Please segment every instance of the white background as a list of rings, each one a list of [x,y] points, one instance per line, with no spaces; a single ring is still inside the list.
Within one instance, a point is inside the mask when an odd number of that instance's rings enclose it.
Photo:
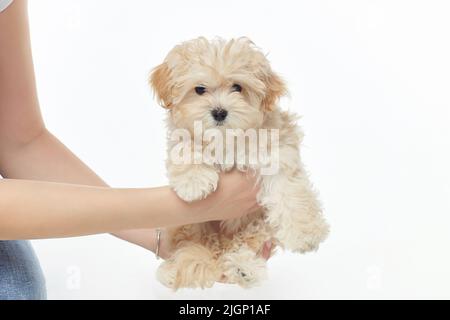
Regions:
[[[302,154],[320,193],[333,231],[318,253],[305,255],[280,253],[269,261],[269,280],[251,291],[219,284],[210,290],[184,290],[175,294],[161,286],[155,279],[154,273],[158,264],[151,253],[106,235],[73,239],[34,241],[46,274],[50,298],[66,299],[241,298],[450,298],[450,260],[449,256],[450,196],[450,61],[450,7],[448,1],[234,1],[116,1],[108,0],[82,1],[30,0],[30,13],[33,48],[41,106],[48,128],[110,184],[117,187],[141,187],[167,184],[164,166],[165,146],[164,112],[154,101],[146,83],[149,70],[161,62],[168,51],[179,42],[199,36],[249,37],[267,52],[274,68],[288,81],[292,97],[283,101],[283,106],[302,114],[301,124],[307,134]]]

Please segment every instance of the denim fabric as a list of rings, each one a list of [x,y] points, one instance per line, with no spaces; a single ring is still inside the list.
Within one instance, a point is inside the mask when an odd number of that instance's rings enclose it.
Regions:
[[[46,299],[46,293],[45,280],[39,263],[32,247],[29,241],[0,241],[0,300],[41,300]]]

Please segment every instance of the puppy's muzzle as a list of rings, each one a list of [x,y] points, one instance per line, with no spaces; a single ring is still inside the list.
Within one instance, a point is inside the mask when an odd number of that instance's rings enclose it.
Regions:
[[[219,122],[223,122],[226,118],[228,114],[228,111],[222,108],[216,108],[211,111],[211,114],[215,121]]]

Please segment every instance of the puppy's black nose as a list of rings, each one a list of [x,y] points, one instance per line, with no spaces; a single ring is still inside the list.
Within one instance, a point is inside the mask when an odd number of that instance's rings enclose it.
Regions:
[[[224,121],[228,114],[228,111],[224,109],[220,108],[216,108],[212,110],[211,113],[214,119],[215,120],[219,122],[220,122]]]

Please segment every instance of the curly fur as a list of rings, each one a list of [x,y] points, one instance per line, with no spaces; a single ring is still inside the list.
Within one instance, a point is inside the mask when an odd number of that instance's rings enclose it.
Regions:
[[[299,149],[303,136],[296,123],[297,117],[293,114],[280,110],[277,100],[287,92],[284,82],[271,68],[266,56],[246,37],[227,41],[220,39],[210,40],[199,38],[179,44],[169,53],[164,62],[153,70],[149,81],[161,105],[168,110],[168,131],[180,128],[193,132],[193,121],[200,121],[206,129],[218,126],[211,116],[211,108],[221,106],[228,111],[228,117],[219,129],[243,129],[256,128],[279,129],[279,172],[274,175],[258,175],[261,186],[258,199],[263,209],[246,217],[223,222],[219,232],[208,223],[184,226],[170,230],[171,245],[175,253],[159,267],[158,279],[168,287],[175,289],[186,287],[210,287],[219,280],[250,287],[259,283],[266,275],[265,260],[258,254],[264,242],[271,239],[279,246],[293,251],[302,253],[317,249],[319,244],[326,238],[329,228],[323,217],[321,207],[300,158]],[[169,157],[167,167],[170,184],[179,196],[186,201],[194,201],[205,197],[216,189],[220,171],[226,171],[236,167],[244,172],[250,169],[259,174],[258,165],[190,164],[174,164]],[[194,92],[194,87],[200,84],[211,89],[210,93],[200,96]],[[238,82],[243,88],[241,93],[231,92],[229,87]],[[169,151],[174,142],[169,141]]]

